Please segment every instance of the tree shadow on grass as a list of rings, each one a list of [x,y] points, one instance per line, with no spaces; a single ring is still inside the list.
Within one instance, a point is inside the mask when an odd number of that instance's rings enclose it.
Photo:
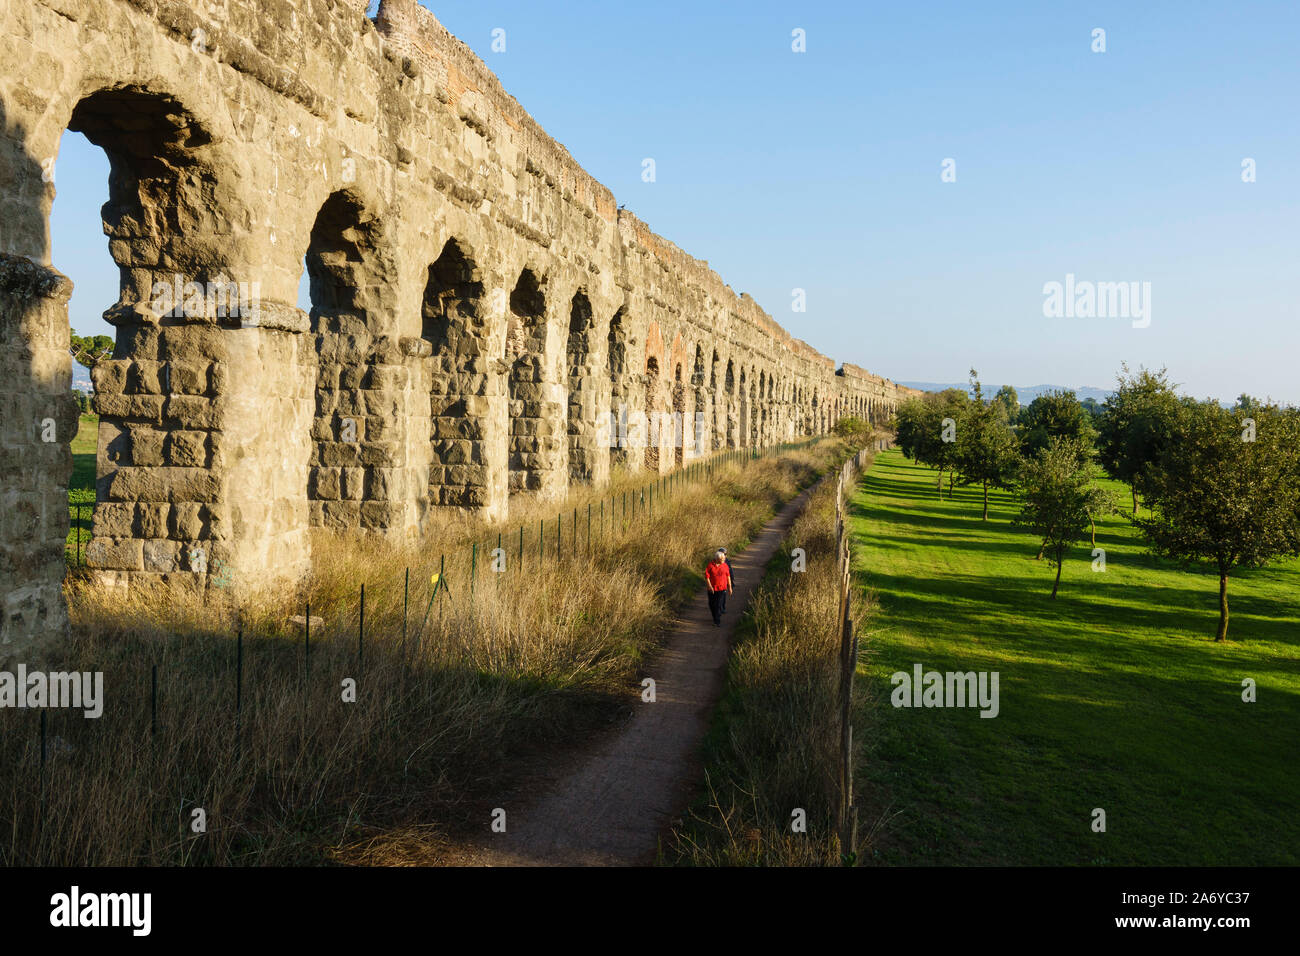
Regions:
[[[1295,766],[1277,759],[1278,747],[1286,747],[1300,702],[1293,690],[1273,695],[1267,709],[1242,704],[1231,682],[1175,675],[1081,670],[1061,663],[1018,659],[1002,667],[999,717],[985,720],[972,709],[893,708],[889,700],[890,685],[884,673],[867,676],[874,700],[867,760],[859,767],[865,818],[878,819],[886,807],[900,814],[876,840],[886,861],[914,864],[1082,864],[1104,862],[1143,865],[1225,865],[1245,857],[1256,863],[1296,863],[1300,846],[1300,819],[1292,810],[1297,782]],[[1105,807],[1116,832],[1103,851],[1088,825],[1094,807]],[[964,656],[935,649],[925,654],[924,667],[940,671],[969,668]],[[1261,767],[1242,788],[1239,767]]]
[[[1053,574],[1045,568],[1041,578],[1027,574],[1019,577],[957,573],[946,570],[931,579],[910,574],[892,575],[873,568],[855,568],[859,583],[875,592],[880,606],[896,619],[901,613],[920,626],[961,630],[971,625],[992,624],[1015,633],[1018,640],[1037,642],[1049,650],[1052,642],[1041,643],[1043,634],[1069,635],[1073,632],[1141,631],[1167,638],[1172,647],[1184,647],[1187,640],[1212,642],[1218,621],[1217,591],[1168,587],[1154,589],[1146,583],[1130,584],[1098,574],[1082,593],[1079,582],[1064,579],[1056,599],[1049,598]],[[1229,640],[1228,647],[1248,641],[1300,648],[1300,623],[1296,619],[1294,606],[1282,600],[1253,594],[1237,596],[1229,636],[1249,634],[1249,639]],[[1226,653],[1223,662],[1237,661],[1236,653]],[[1151,605],[1153,589],[1162,604]]]

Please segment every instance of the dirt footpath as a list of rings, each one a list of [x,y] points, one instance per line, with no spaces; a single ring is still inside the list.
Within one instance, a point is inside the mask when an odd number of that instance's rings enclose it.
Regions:
[[[769,521],[743,553],[730,556],[735,584],[721,628],[713,627],[704,590],[683,610],[665,638],[663,650],[645,674],[656,682],[656,703],[638,702],[630,720],[579,755],[565,772],[542,787],[537,797],[523,806],[506,806],[506,833],[485,833],[478,847],[467,852],[461,862],[476,865],[632,865],[653,863],[665,828],[687,807],[702,777],[697,753],[722,687],[732,634],[768,564],[811,493],[806,490]]]

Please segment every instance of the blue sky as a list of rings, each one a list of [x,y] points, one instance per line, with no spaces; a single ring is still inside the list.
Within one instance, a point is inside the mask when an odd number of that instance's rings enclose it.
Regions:
[[[655,3],[446,1],[425,4],[499,74],[507,90],[600,181],[655,230],[712,265],[735,290],[751,293],[786,329],[833,357],[900,380],[963,381],[973,365],[986,383],[1110,386],[1121,363],[1169,368],[1171,378],[1197,397],[1234,398],[1242,390],[1300,404],[1300,68],[1300,3],[1067,3],[659,2]],[[108,190],[103,155],[70,133],[60,154],[53,228],[55,265],[74,278],[73,327],[83,334],[108,331],[98,315],[116,299],[116,276],[97,217]],[[1043,285],[1075,280],[1151,283],[1150,326],[1136,329],[1127,318],[1045,318]],[[642,159],[656,159],[657,181],[642,182]],[[806,289],[807,312],[791,311],[794,288]],[[506,30],[506,52],[492,52],[492,30]],[[790,50],[795,28],[806,31],[806,53]],[[1256,182],[1241,181],[1245,157],[1256,161]],[[1106,52],[1092,52],[1094,28],[1105,29]],[[941,182],[941,165],[955,159],[956,182]]]

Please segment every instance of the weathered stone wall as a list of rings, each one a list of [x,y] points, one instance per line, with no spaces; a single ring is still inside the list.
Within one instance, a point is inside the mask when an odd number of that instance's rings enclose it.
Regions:
[[[70,392],[72,372],[68,363],[69,332],[65,313],[73,285],[64,277],[27,259],[0,254],[0,424],[0,614],[0,662],[20,653],[35,639],[61,636],[67,630],[67,618],[61,590],[64,568],[63,545],[70,528],[66,486],[72,467],[69,443],[77,427],[77,408]]]
[[[373,23],[362,0],[13,0],[0,6],[0,310],[3,320],[1,569],[5,647],[19,648],[66,626],[59,592],[72,429],[66,281],[50,258],[49,215],[57,185],[50,174],[65,129],[82,132],[108,154],[112,169],[103,226],[122,277],[119,301],[104,304],[117,349],[95,376],[100,416],[97,514],[87,560],[109,584],[238,589],[290,579],[309,565],[312,527],[403,535],[419,529],[434,508],[457,508],[504,520],[516,493],[558,498],[571,481],[605,481],[612,466],[667,470],[705,452],[825,432],[845,413],[883,422],[905,390],[859,369],[844,368],[789,335],[753,302],[627,212],[528,116],[485,65],[412,0],[384,0]],[[313,294],[308,313],[295,306],[304,264]],[[50,420],[58,440],[43,441],[39,424]]]

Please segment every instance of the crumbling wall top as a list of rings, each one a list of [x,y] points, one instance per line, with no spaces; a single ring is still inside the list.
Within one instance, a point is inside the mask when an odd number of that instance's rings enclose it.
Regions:
[[[448,31],[430,11],[414,0],[381,0],[375,24],[391,49],[410,59],[445,90],[452,106],[476,123],[490,129],[494,136],[511,136],[528,162],[553,177],[561,189],[571,191],[577,201],[611,222],[617,208],[613,193],[587,173],[563,146],[554,140],[506,90],[496,75],[467,45]]]
[[[774,346],[807,361],[834,370],[835,362],[804,343],[797,341],[747,294],[738,296],[706,262],[693,257],[651,229],[631,212],[618,208],[613,193],[584,170],[562,145],[556,142],[505,89],[495,74],[468,46],[448,31],[430,11],[414,0],[381,0],[376,21],[377,28],[394,53],[407,56],[445,90],[453,106],[498,136],[512,135],[529,161],[607,221],[614,221],[625,244],[638,246],[678,275],[683,282],[699,289],[771,339]]]

